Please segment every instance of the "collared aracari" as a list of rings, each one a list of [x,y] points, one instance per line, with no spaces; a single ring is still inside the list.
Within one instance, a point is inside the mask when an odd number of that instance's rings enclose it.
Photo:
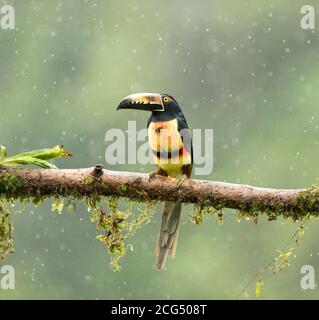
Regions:
[[[128,96],[121,100],[117,109],[133,109],[150,111],[151,115],[147,123],[148,133],[148,139],[154,158],[156,165],[156,172],[150,175],[150,179],[155,174],[166,176],[178,179],[178,185],[182,184],[185,178],[190,178],[192,169],[193,153],[191,137],[187,122],[176,100],[171,96],[167,94],[141,93],[136,93]],[[178,236],[178,230],[182,204],[178,202],[170,202],[166,201],[164,205],[161,224],[155,252],[157,257],[157,267],[159,271],[163,269],[168,256],[174,257],[175,255]]]

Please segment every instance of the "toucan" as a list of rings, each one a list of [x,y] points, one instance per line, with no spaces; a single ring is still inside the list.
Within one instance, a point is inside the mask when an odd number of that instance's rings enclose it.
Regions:
[[[176,100],[170,94],[146,93],[136,93],[123,98],[116,109],[133,109],[149,111],[151,114],[147,124],[148,132],[148,140],[156,165],[156,171],[150,174],[150,179],[156,175],[168,176],[177,179],[177,185],[180,186],[184,180],[191,177],[193,158],[193,151],[190,131],[184,115]],[[178,202],[172,202],[166,201],[164,204],[160,229],[157,241],[155,252],[157,259],[157,269],[161,271],[164,267],[168,256],[174,258],[176,250],[182,203]]]

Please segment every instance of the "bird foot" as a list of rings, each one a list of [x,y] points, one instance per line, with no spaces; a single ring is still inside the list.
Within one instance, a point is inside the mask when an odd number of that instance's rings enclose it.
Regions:
[[[149,175],[148,181],[150,182],[157,174],[157,173],[155,170],[153,173],[152,171]]]
[[[177,186],[180,187],[184,184],[185,179],[189,178],[184,174],[178,179],[177,184]]]

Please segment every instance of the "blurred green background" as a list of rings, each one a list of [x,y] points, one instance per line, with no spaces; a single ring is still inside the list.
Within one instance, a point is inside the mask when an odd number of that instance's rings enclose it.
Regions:
[[[13,0],[0,2],[15,5],[17,31],[0,31],[0,143],[6,146],[10,154],[41,147],[49,147],[61,143],[75,154],[73,158],[55,162],[61,168],[87,167],[100,162],[110,169],[147,172],[153,170],[151,166],[132,165],[110,166],[105,163],[105,132],[111,128],[127,128],[127,120],[136,120],[140,130],[145,127],[148,114],[139,112],[116,112],[117,103],[125,95],[135,92],[168,92],[178,99],[191,128],[214,128],[214,169],[212,174],[201,178],[284,188],[299,188],[318,183],[319,135],[319,54],[318,32],[300,29],[300,7],[310,3],[319,11],[318,1],[268,1],[207,0],[199,1],[97,1]],[[72,299],[168,299],[234,299],[254,274],[265,267],[296,230],[299,225],[283,220],[270,222],[261,217],[256,227],[250,221],[238,223],[233,212],[227,210],[224,224],[220,225],[211,217],[198,227],[187,222],[194,207],[185,205],[176,259],[168,262],[166,272],[156,272],[153,248],[159,227],[160,207],[156,210],[154,221],[141,229],[131,241],[134,251],[127,254],[122,261],[122,272],[112,272],[105,247],[96,240],[96,229],[84,207],[80,205],[74,214],[65,213],[61,215],[51,212],[49,203],[38,208],[29,207],[21,214],[13,214],[16,251],[3,263],[14,265],[16,272],[16,290],[0,290],[0,299]],[[305,235],[290,260],[290,266],[275,276],[264,275],[265,285],[262,299],[319,298],[319,289],[305,291],[300,288],[300,267],[311,263],[319,274],[319,222],[314,219],[307,224]],[[242,298],[254,298],[254,282]]]

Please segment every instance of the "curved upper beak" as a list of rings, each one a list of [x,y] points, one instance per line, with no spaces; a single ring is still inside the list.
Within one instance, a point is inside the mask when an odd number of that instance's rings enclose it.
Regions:
[[[163,106],[162,98],[160,94],[152,93],[135,93],[137,94],[132,94],[122,99],[119,104],[117,108],[117,110],[124,109],[132,109],[150,111],[164,111],[164,104]]]

